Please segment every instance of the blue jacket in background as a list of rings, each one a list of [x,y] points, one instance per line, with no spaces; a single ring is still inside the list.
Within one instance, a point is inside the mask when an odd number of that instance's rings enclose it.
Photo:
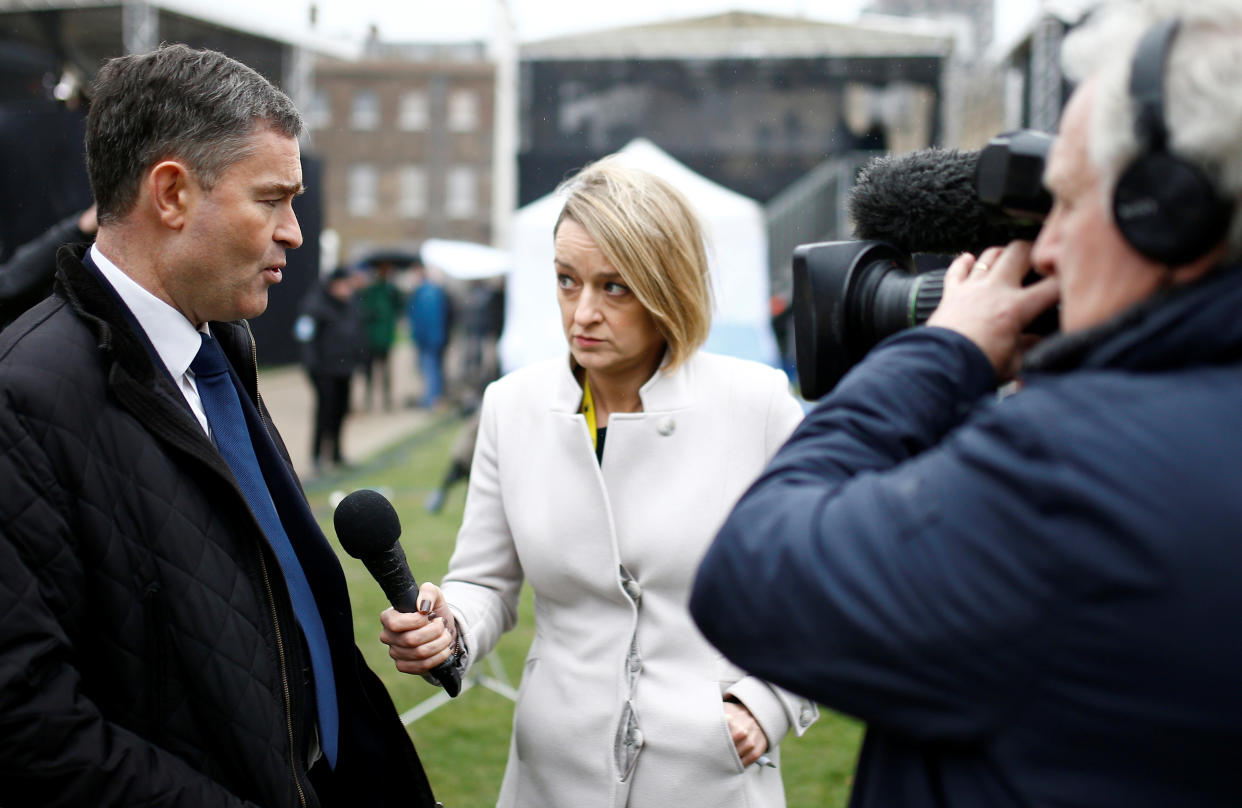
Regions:
[[[1051,340],[1032,355],[1021,391],[998,401],[990,362],[967,338],[940,328],[903,331],[874,350],[807,418],[734,510],[700,567],[691,602],[693,615],[709,639],[747,671],[869,723],[851,804],[865,808],[927,806],[1236,806],[1242,803],[1242,332],[1242,270],[1234,266],[1151,301],[1092,331]]]
[[[412,337],[417,347],[423,351],[440,351],[446,346],[448,339],[450,314],[448,297],[442,287],[430,281],[424,280],[415,290],[411,296],[407,308],[407,313],[410,323]]]

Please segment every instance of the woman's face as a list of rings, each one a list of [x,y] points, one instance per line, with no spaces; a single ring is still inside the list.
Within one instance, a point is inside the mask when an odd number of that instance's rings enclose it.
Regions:
[[[567,217],[561,222],[555,237],[555,265],[562,322],[572,355],[578,364],[596,375],[650,374],[662,359],[665,343],[653,318],[623,281],[584,228]]]

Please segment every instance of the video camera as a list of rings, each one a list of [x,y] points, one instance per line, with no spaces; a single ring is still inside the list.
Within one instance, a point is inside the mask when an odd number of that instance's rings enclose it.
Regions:
[[[924,323],[941,300],[946,265],[924,271],[915,270],[914,253],[949,256],[1035,237],[1052,204],[1041,180],[1053,136],[1034,130],[1021,130],[996,136],[980,151],[928,149],[900,157],[879,157],[864,167],[850,196],[850,213],[861,240],[798,245],[793,254],[793,301],[796,361],[802,396],[809,400],[823,396],[877,343],[893,333]],[[1044,335],[1056,330],[1056,308],[1042,314],[1028,330]]]

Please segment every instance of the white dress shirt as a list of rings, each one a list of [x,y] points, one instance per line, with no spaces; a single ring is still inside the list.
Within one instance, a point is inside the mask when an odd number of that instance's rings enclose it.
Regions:
[[[208,423],[197,389],[194,374],[189,368],[201,345],[200,333],[186,317],[166,302],[147,291],[106,257],[95,243],[90,250],[91,258],[142,328],[205,432],[210,435]],[[205,324],[201,332],[209,333]]]

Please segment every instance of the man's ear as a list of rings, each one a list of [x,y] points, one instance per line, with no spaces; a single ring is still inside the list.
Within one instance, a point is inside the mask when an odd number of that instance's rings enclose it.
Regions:
[[[147,174],[147,184],[152,208],[161,223],[170,229],[179,230],[184,226],[187,213],[198,190],[197,184],[186,166],[175,160],[165,160],[156,164]]]

